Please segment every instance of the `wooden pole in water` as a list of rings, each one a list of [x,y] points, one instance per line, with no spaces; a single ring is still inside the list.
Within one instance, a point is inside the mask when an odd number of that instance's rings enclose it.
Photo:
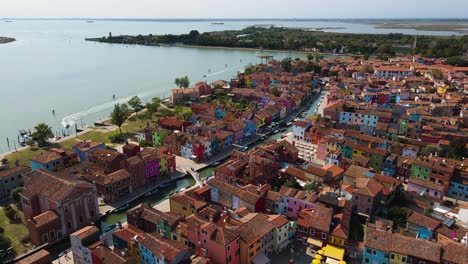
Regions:
[[[10,147],[9,140],[10,139],[6,138],[7,142],[7,145],[10,152]]]

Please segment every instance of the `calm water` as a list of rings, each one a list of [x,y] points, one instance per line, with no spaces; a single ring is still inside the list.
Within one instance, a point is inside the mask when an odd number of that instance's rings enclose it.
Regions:
[[[110,32],[115,35],[124,34],[145,34],[186,33],[193,29],[203,32],[230,29],[240,29],[250,25],[261,24],[274,24],[278,26],[303,27],[339,27],[344,29],[327,30],[332,32],[381,33],[397,32],[415,34],[415,30],[400,30],[376,29],[370,24],[322,21],[228,21],[223,25],[213,25],[209,22],[142,22],[120,21],[97,21],[93,24],[82,21],[55,21],[15,20],[11,23],[0,22],[0,36],[14,37],[18,40],[13,43],[0,45],[0,133],[0,153],[9,150],[6,143],[6,137],[10,139],[11,149],[20,129],[32,129],[36,123],[45,122],[53,127],[54,132],[59,133],[64,129],[63,124],[76,122],[79,126],[88,125],[108,116],[109,110],[115,102],[111,100],[114,94],[119,102],[127,101],[130,96],[137,95],[146,100],[154,96],[168,96],[173,85],[174,78],[186,75],[194,82],[202,80],[210,82],[219,79],[229,79],[246,64],[259,62],[256,56],[265,53],[253,51],[219,50],[209,49],[131,46],[104,44],[84,41],[84,37],[98,37],[106,35]],[[289,56],[294,57],[301,57],[300,55],[285,53],[269,53],[279,59]],[[434,32],[438,34],[454,34],[449,32]],[[57,115],[52,116],[52,109]]]

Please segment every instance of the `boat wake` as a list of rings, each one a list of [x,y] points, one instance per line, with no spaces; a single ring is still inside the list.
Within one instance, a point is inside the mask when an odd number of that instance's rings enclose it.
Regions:
[[[226,72],[233,71],[237,70],[238,71],[243,69],[243,67],[233,67],[231,68],[227,68],[221,71],[216,72],[209,74],[208,74],[203,77],[209,77],[221,74]]]
[[[129,96],[127,97],[118,99],[107,102],[97,106],[92,107],[86,110],[75,113],[65,117],[62,119],[61,124],[65,127],[69,127],[79,123],[82,119],[88,116],[102,112],[113,108],[115,104],[119,103],[121,104],[126,103],[134,96]],[[146,98],[150,97],[153,93],[152,92],[148,92],[146,93],[142,93],[137,95],[143,102],[145,98]]]

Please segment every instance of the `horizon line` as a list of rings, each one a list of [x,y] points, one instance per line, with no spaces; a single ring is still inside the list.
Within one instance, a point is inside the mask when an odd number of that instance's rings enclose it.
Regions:
[[[335,17],[323,18],[289,17],[280,18],[276,17],[253,18],[234,18],[236,17],[228,18],[146,18],[124,17],[1,17],[0,20],[8,19],[15,20],[91,20],[89,19],[96,20],[228,20],[226,21],[233,20],[468,20],[468,17],[457,17],[453,18],[445,17],[379,17],[355,17],[339,18]]]

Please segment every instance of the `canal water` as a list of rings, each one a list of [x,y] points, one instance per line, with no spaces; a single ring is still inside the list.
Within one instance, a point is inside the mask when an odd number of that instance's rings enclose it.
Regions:
[[[137,206],[142,203],[147,203],[154,206],[169,198],[170,195],[175,193],[179,191],[183,188],[187,188],[192,186],[195,184],[195,180],[191,177],[185,177],[172,184],[168,187],[164,189],[160,189],[155,193],[150,196],[145,197],[134,202],[131,206],[133,207]],[[126,213],[127,212],[123,211],[110,214],[104,217],[103,220],[104,225],[111,225],[117,223],[118,221],[122,222],[126,222]],[[322,91],[320,96],[314,101],[310,107],[307,112],[306,118],[310,116],[315,115],[316,111],[320,105],[320,100],[326,93],[326,91]],[[201,178],[204,178],[212,176],[214,172],[214,167],[208,167],[198,172]],[[287,128],[287,131],[281,132],[274,134],[269,137],[270,140],[276,140],[281,138],[281,134],[285,133],[292,132],[292,126]],[[259,145],[265,144],[265,142],[260,142]]]

